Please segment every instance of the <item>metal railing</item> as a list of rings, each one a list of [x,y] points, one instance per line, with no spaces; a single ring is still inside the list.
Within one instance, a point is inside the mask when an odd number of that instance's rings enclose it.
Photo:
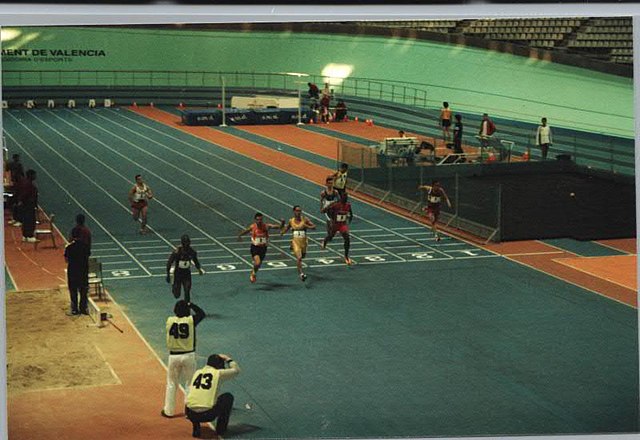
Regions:
[[[215,88],[222,87],[223,77],[228,88],[241,87],[260,88],[295,91],[300,87],[306,96],[307,82],[313,82],[320,86],[328,80],[336,95],[343,96],[353,96],[426,108],[427,104],[427,90],[415,87],[400,81],[394,81],[351,77],[338,80],[318,75],[312,75],[299,78],[285,73],[222,71],[214,72],[198,71],[103,70],[99,71],[81,70],[2,70],[2,87],[21,87],[26,86],[49,87],[151,87]]]

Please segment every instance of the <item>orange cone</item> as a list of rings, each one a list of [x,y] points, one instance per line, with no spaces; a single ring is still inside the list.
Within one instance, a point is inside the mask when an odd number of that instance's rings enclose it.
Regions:
[[[133,107],[136,108],[138,107],[136,102],[133,102]]]
[[[373,126],[374,124],[374,122],[372,118],[370,121],[370,126]]]
[[[184,107],[184,104],[181,102],[180,102],[178,107],[181,109],[185,108]]]
[[[348,122],[349,120],[348,116],[345,115],[344,119],[343,120],[344,122]]]
[[[526,150],[522,156],[522,159],[525,161],[529,161],[529,152],[527,151]]]
[[[313,118],[309,118],[309,124],[312,125],[315,123]]]
[[[217,106],[217,108],[221,109],[222,108],[222,104],[219,103]]]
[[[490,152],[487,159],[487,162],[495,162],[496,160],[496,158],[493,152]]]
[[[359,120],[357,116],[354,118],[355,123],[356,122],[359,122]]]
[[[149,106],[152,107],[154,107],[154,103],[152,102],[150,102]]]

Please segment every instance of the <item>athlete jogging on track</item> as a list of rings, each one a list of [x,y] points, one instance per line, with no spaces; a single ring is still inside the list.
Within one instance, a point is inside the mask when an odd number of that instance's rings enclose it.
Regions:
[[[320,198],[320,212],[324,214],[326,219],[327,233],[330,234],[332,229],[332,207],[338,202],[340,197],[338,191],[334,187],[334,180],[333,176],[326,177],[326,188],[321,191]]]
[[[292,229],[292,237],[291,248],[297,260],[297,267],[299,275],[301,281],[305,281],[307,277],[302,270],[302,260],[306,255],[308,240],[306,231],[309,229],[314,229],[317,227],[307,218],[302,216],[302,209],[298,204],[293,207],[294,214],[280,234],[283,235]]]
[[[441,240],[437,227],[437,222],[439,217],[442,200],[444,198],[449,208],[453,207],[444,189],[438,180],[433,180],[431,185],[426,185],[418,186],[418,189],[427,190],[427,206],[422,209],[426,212],[426,215],[430,222],[437,241]]]
[[[348,201],[348,197],[346,193],[343,193],[340,198],[340,201],[333,206],[332,211],[333,218],[332,229],[324,239],[321,246],[323,250],[338,232],[342,235],[344,242],[344,260],[347,265],[352,265],[354,261],[349,258],[350,241],[349,226],[353,218],[353,215],[350,203]]]
[[[241,240],[241,237],[251,232],[251,244],[250,251],[253,262],[253,268],[250,277],[250,281],[255,284],[256,281],[256,274],[265,258],[267,251],[269,236],[269,229],[283,229],[285,222],[283,218],[279,224],[271,224],[263,222],[263,213],[257,212],[254,216],[255,222],[250,225],[238,234],[238,239]]]
[[[136,223],[140,217],[141,223],[140,233],[145,235],[148,231],[147,226],[147,218],[148,200],[153,199],[153,194],[149,186],[144,183],[142,176],[138,174],[135,177],[136,184],[130,189],[128,196],[132,210],[132,216]]]
[[[185,300],[190,303],[190,293],[192,284],[191,273],[191,265],[194,264],[201,275],[205,273],[200,264],[197,258],[197,253],[190,245],[190,237],[186,234],[181,237],[181,245],[172,252],[167,262],[166,269],[166,279],[167,283],[171,283],[170,275],[173,268],[174,278],[172,288],[172,292],[175,298],[179,298],[181,294],[181,288],[184,290]]]

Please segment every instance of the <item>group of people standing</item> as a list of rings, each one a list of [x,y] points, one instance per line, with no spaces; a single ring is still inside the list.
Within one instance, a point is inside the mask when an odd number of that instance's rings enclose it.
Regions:
[[[539,147],[541,151],[541,156],[544,161],[547,157],[549,149],[552,144],[552,136],[550,127],[547,124],[547,118],[543,117],[540,124],[537,128],[536,132],[535,145]],[[442,138],[448,146],[451,141],[451,137],[450,128],[452,124],[452,112],[448,102],[443,102],[439,118],[439,123],[442,129]],[[493,136],[496,131],[496,126],[487,113],[484,113],[479,127],[478,134],[483,146],[487,147],[489,139]],[[462,143],[463,128],[462,115],[454,114],[455,122],[453,133],[453,148],[455,154],[463,154]]]
[[[7,163],[6,168],[10,175],[12,197],[10,201],[12,212],[12,217],[8,223],[13,226],[22,228],[22,241],[29,242],[36,242],[35,231],[36,227],[38,203],[38,189],[35,183],[36,177],[36,171],[32,169],[25,171],[19,154],[13,154],[12,160]]]
[[[332,116],[330,107],[333,96],[333,90],[329,88],[329,83],[325,83],[323,90],[321,92],[316,84],[308,82],[308,97],[310,101],[310,109],[313,114],[312,118],[317,119],[323,123],[327,123],[332,119],[336,121],[343,121],[347,115],[347,107],[345,103],[342,99],[339,99],[335,107],[335,112]]]

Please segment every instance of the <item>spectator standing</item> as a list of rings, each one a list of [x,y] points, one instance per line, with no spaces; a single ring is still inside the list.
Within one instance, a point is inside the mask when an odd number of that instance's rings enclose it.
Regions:
[[[228,392],[218,395],[221,383],[237,376],[240,371],[239,365],[226,354],[212,354],[207,361],[207,365],[194,373],[187,398],[186,411],[186,416],[192,423],[192,436],[197,438],[201,435],[200,422],[212,422],[217,419],[215,427],[217,435],[223,435],[227,429],[234,401],[234,396]]]
[[[164,407],[161,411],[161,415],[168,418],[173,417],[175,409],[175,402],[176,390],[180,383],[185,383],[185,392],[188,392],[191,377],[196,368],[196,359],[195,355],[196,345],[196,327],[205,318],[205,313],[199,306],[180,299],[174,306],[174,316],[167,317],[166,324],[166,342],[169,353]],[[195,315],[191,315],[191,311],[195,311]]]
[[[322,91],[322,98],[327,97],[330,101],[331,97],[331,90],[329,87],[329,83],[325,83],[325,85]]]
[[[12,161],[8,162],[6,168],[10,175],[13,197],[11,197],[12,218],[8,223],[17,227],[22,226],[21,215],[21,206],[19,202],[19,191],[22,180],[24,177],[24,171],[22,163],[20,161],[20,154],[13,154]]]
[[[454,148],[454,154],[463,154],[464,152],[462,148],[463,127],[462,118],[461,114],[455,114],[455,122],[453,134]]]
[[[22,229],[23,241],[31,242],[35,242],[36,238],[34,235],[36,224],[36,216],[38,200],[38,190],[34,182],[36,179],[36,172],[31,169],[26,172],[26,176],[21,182],[19,192],[19,203],[21,204],[20,213],[22,220]]]
[[[546,160],[549,148],[552,143],[552,135],[550,127],[547,124],[547,118],[543,117],[541,120],[541,125],[537,127],[536,141],[536,145],[541,148],[542,159]]]
[[[324,95],[324,93],[320,101],[320,109],[321,121],[325,123],[328,123],[330,119],[330,96],[328,95]]]
[[[440,121],[442,129],[443,135],[443,139],[446,143],[451,140],[451,136],[449,128],[451,125],[451,110],[448,102],[443,102],[443,107],[440,113]]]
[[[489,117],[487,113],[483,113],[482,120],[480,125],[479,134],[480,139],[482,148],[486,148],[489,144],[489,140],[491,136],[495,133],[496,129],[495,125]]]
[[[85,216],[82,214],[78,214],[76,217],[76,224],[72,230],[71,229],[70,237],[76,236],[81,241],[87,245],[90,255],[91,246],[91,242],[92,238],[90,229],[85,225]]]
[[[22,164],[20,161],[20,154],[13,154],[11,161],[7,163],[6,169],[10,174],[11,181],[13,186],[17,185],[21,178],[24,177],[24,169]]]
[[[72,241],[65,247],[64,256],[67,263],[67,280],[70,297],[70,315],[88,314],[87,301],[88,303],[88,283],[89,261],[89,250],[86,244],[80,239],[78,229],[72,230]],[[79,297],[79,305],[78,302],[78,295]]]
[[[320,92],[318,87],[316,84],[309,82],[308,85],[309,88],[308,93],[308,97],[316,99],[316,100],[320,98],[319,95]]]

